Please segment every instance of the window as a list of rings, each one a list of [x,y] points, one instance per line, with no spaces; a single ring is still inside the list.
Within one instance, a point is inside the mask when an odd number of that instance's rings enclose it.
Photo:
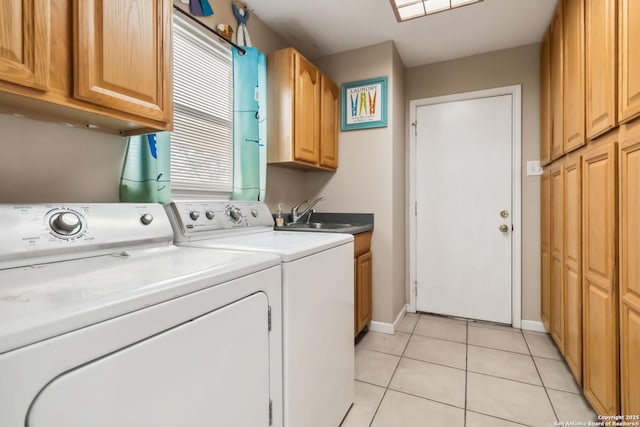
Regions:
[[[174,16],[173,55],[173,70],[174,130],[171,135],[171,177],[173,198],[206,197],[216,198],[229,197],[232,190],[233,174],[233,156],[232,101],[233,88],[232,57],[230,49],[217,40],[197,29],[179,16]]]

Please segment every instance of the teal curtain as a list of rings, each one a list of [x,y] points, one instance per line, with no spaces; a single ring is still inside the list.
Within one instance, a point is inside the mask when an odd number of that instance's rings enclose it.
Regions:
[[[120,202],[135,202],[170,203],[170,132],[163,132],[158,134],[152,134],[129,137],[120,182]]]
[[[241,56],[237,49],[233,48],[233,144],[234,148],[233,185],[232,200],[245,200],[264,201],[266,185],[266,134],[267,130],[266,103],[267,99],[266,88],[266,56],[257,49],[245,46],[246,54]]]

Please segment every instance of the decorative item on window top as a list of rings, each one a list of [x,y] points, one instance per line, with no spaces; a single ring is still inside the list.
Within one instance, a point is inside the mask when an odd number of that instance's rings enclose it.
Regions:
[[[341,130],[344,131],[387,126],[387,77],[382,77],[371,79],[342,84],[341,91]]]
[[[190,0],[186,1],[184,0],[180,0],[185,4],[189,4],[190,13],[195,16],[210,16],[214,14],[214,12],[209,3],[208,0]]]
[[[216,27],[217,32],[223,37],[229,41],[231,40],[234,31],[233,30],[232,26],[228,24],[218,24]]]
[[[266,154],[267,120],[266,113],[267,109],[266,86],[266,56],[256,48],[246,47],[246,55],[240,55],[234,47],[233,52],[233,151],[233,200],[243,200],[264,201],[266,186]]]
[[[170,132],[163,132],[158,134],[152,134],[128,137],[128,140],[120,183],[120,202],[136,202],[169,203],[170,199]]]
[[[231,4],[233,13],[237,20],[238,24],[238,28],[236,36],[236,44],[243,46],[252,46],[252,45],[246,25],[250,15],[249,11],[246,6],[239,7],[238,3],[239,2],[235,1]]]

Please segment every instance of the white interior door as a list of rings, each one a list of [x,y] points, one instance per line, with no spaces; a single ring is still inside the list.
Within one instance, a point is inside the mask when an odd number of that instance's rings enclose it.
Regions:
[[[416,226],[416,279],[417,283],[416,310],[421,311],[512,324],[512,221],[512,94],[418,106],[416,112],[417,125],[415,170]]]

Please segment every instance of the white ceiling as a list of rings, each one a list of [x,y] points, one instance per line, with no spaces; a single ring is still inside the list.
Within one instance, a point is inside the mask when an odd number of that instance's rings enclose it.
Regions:
[[[266,24],[310,59],[358,48],[386,41],[393,40],[406,67],[410,67],[523,45],[540,42],[552,16],[557,0],[488,0],[475,4],[401,23],[397,22],[388,0],[245,0],[246,7]]]

